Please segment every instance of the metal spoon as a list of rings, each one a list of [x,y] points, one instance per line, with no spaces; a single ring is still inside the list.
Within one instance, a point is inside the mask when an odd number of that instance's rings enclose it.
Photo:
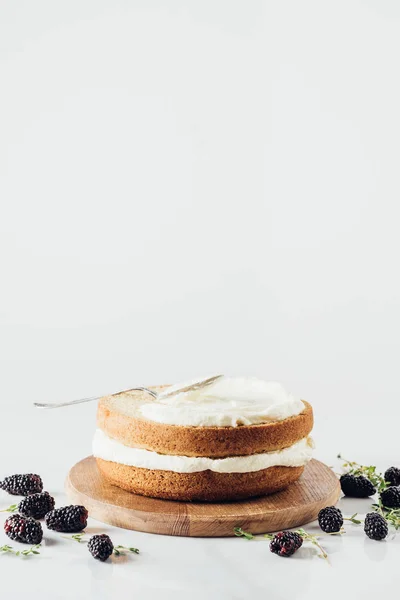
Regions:
[[[174,395],[207,387],[222,377],[224,375],[218,375],[192,382],[181,387],[176,387],[170,392],[167,387],[166,391],[158,393],[146,387],[137,387],[116,392],[110,395],[112,396],[133,391],[142,391],[150,395],[155,399],[163,399]],[[34,403],[35,408],[49,409],[58,408],[92,401],[99,400],[102,396],[94,396],[61,403]]]

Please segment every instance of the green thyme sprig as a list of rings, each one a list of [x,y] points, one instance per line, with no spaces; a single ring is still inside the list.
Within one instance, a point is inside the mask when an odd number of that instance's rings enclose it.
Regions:
[[[65,539],[71,540],[75,541],[79,543],[87,543],[87,540],[84,540],[83,537],[85,536],[85,532],[80,533],[70,536],[61,536]]]
[[[328,556],[326,552],[323,548],[318,541],[317,536],[311,534],[307,532],[302,528],[299,529],[294,532],[298,534],[303,538],[304,541],[308,541],[319,548],[320,552],[319,556],[324,559],[328,560]],[[239,527],[235,527],[234,532],[236,536],[244,538],[248,540],[252,540],[255,536],[251,533],[246,531]],[[271,540],[275,537],[274,534],[267,534],[269,533],[263,535],[266,539]]]
[[[10,512],[12,513],[17,511],[18,510],[18,506],[17,504],[13,504],[8,507],[4,509],[0,510],[0,512]]]
[[[357,524],[357,525],[362,523],[362,521],[355,518],[356,517],[358,513],[354,513],[351,517],[343,517],[343,520],[346,520],[352,522],[353,524]]]
[[[234,530],[235,536],[240,537],[242,537],[248,540],[250,540],[254,538],[254,535],[250,533],[245,531],[241,528],[239,527],[235,527]]]
[[[337,454],[337,458],[343,461],[343,466],[348,474],[351,474],[357,476],[361,475],[365,477],[377,488],[378,492],[381,492],[386,489],[389,485],[384,479],[381,473],[377,472],[376,467],[372,465],[368,466],[362,465],[354,461],[350,461],[342,457],[341,454]]]
[[[31,555],[39,555],[40,553],[39,548],[42,546],[40,544],[36,545],[35,545],[28,549],[22,551],[18,550],[16,550],[12,547],[8,545],[5,545],[0,547],[0,551],[5,553],[9,553],[13,554],[17,556],[23,557]]]
[[[317,547],[320,551],[319,557],[328,560],[328,555],[324,549],[319,543],[316,535],[313,535],[307,532],[302,528],[300,528],[294,532],[302,537],[304,541],[308,541]],[[267,539],[272,540],[275,536],[272,534],[263,534]],[[343,533],[342,529],[340,532],[336,532],[335,534]]]
[[[139,549],[132,547],[127,547],[120,545],[114,547],[113,553],[117,556],[124,555],[128,552],[138,554],[140,553]],[[66,539],[75,541],[79,543],[88,543],[89,540],[85,538],[86,532],[80,532],[82,533],[75,534],[71,536],[62,536]]]
[[[382,516],[386,519],[386,521],[396,529],[396,532],[400,527],[400,509],[393,509],[385,507],[379,499],[379,502],[372,505],[374,511],[378,512]]]
[[[400,509],[390,509],[386,512],[384,516],[388,523],[391,524],[397,531],[400,527]]]
[[[114,554],[118,556],[121,555],[125,555],[127,551],[128,552],[139,554],[139,549],[132,547],[125,547],[121,545],[119,545],[114,547]]]
[[[319,543],[317,538],[318,536],[310,534],[307,532],[302,528],[299,529],[295,531],[304,539],[304,540],[309,542],[314,545],[319,549],[320,553],[318,556],[328,561],[328,555],[324,549]]]

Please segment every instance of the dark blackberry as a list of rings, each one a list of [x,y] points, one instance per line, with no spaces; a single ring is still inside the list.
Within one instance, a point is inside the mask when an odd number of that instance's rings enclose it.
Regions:
[[[103,561],[107,560],[111,556],[113,552],[114,548],[113,544],[109,536],[105,534],[101,534],[99,535],[95,535],[91,537],[88,543],[88,549],[94,558]]]
[[[384,478],[385,482],[387,482],[392,486],[399,486],[400,484],[400,469],[395,467],[391,467],[386,470],[384,474]]]
[[[0,488],[13,495],[18,495],[25,496],[36,493],[40,493],[43,489],[43,485],[41,477],[36,474],[16,474],[5,478],[0,484]]]
[[[76,505],[71,505],[65,507],[54,509],[47,513],[45,517],[45,521],[48,528],[60,532],[68,532],[72,533],[82,531],[87,525],[88,511],[84,506]]]
[[[327,533],[334,533],[339,532],[343,524],[343,517],[341,512],[337,507],[331,506],[322,509],[318,515],[318,519],[319,525],[322,530]]]
[[[385,507],[392,508],[400,508],[400,486],[392,486],[381,492],[380,497],[382,503]]]
[[[270,543],[270,550],[274,553],[284,557],[288,557],[294,554],[301,546],[303,542],[303,538],[299,534],[295,532],[286,531],[284,532],[280,532],[276,534]]]
[[[367,536],[371,539],[379,541],[385,539],[388,534],[388,526],[386,521],[383,516],[375,512],[373,513],[368,513],[365,518],[364,525],[364,530]]]
[[[375,494],[376,490],[373,485],[366,477],[362,476],[357,476],[350,474],[345,474],[340,477],[340,483],[343,493],[347,496],[361,498],[365,498],[371,496]]]
[[[55,504],[54,498],[47,492],[41,492],[43,493],[32,494],[26,497],[19,503],[18,508],[20,514],[36,519],[40,519],[44,518],[46,514],[54,508]]]
[[[40,523],[29,517],[25,517],[18,514],[13,514],[7,518],[4,524],[4,530],[7,536],[11,539],[20,542],[35,545],[41,543],[43,535],[42,527]]]

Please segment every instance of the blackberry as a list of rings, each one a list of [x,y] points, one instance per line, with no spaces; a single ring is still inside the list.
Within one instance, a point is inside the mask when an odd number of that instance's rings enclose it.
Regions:
[[[331,506],[322,509],[318,515],[318,520],[320,528],[326,533],[334,533],[339,532],[343,524],[343,517],[341,512],[337,507]]]
[[[288,557],[294,554],[301,546],[303,542],[303,538],[299,534],[295,532],[286,531],[284,532],[280,532],[276,534],[270,543],[270,550],[274,553],[284,557]]]
[[[35,519],[40,519],[44,518],[46,514],[54,508],[55,504],[54,498],[47,492],[39,493],[28,495],[19,503],[18,508],[19,512],[23,515],[28,517],[32,517]]]
[[[392,486],[381,492],[380,498],[382,503],[385,507],[392,508],[400,508],[400,486]]]
[[[400,484],[400,469],[395,467],[390,467],[385,471],[384,476],[384,480],[390,484],[392,486],[399,486]]]
[[[112,554],[114,549],[114,546],[109,536],[105,534],[101,534],[99,535],[95,535],[91,537],[88,543],[88,549],[94,558],[103,561],[107,560]]]
[[[35,545],[41,543],[43,535],[42,527],[40,523],[29,517],[25,517],[18,514],[13,514],[7,518],[4,524],[4,530],[7,536],[11,539],[20,542]]]
[[[78,532],[84,529],[87,525],[88,511],[84,506],[76,505],[71,505],[65,507],[54,509],[47,513],[45,517],[45,521],[48,528],[60,532]]]
[[[388,526],[386,521],[383,516],[377,513],[368,513],[365,518],[364,525],[364,530],[367,536],[371,539],[379,541],[385,539],[388,534]]]
[[[371,482],[365,477],[361,475],[357,476],[350,474],[345,474],[340,477],[340,483],[343,493],[347,496],[361,498],[365,498],[371,496],[375,494],[376,490]]]
[[[13,495],[17,495],[26,496],[35,493],[40,493],[43,489],[43,485],[41,477],[36,474],[16,474],[5,478],[0,484],[0,488]]]

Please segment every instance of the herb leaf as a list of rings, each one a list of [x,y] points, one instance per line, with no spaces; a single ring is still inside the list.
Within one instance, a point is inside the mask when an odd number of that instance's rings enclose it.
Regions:
[[[250,540],[254,538],[253,534],[252,534],[249,532],[244,531],[243,529],[239,527],[235,527],[234,530],[235,536],[239,537],[243,537],[248,540]]]
[[[83,532],[75,534],[71,536],[61,536],[65,539],[71,540],[75,541],[79,543],[87,543],[87,540],[84,539],[85,534],[84,530]]]
[[[337,456],[337,458],[343,461],[343,467],[346,469],[346,473],[351,474],[357,476],[361,475],[365,477],[376,487],[378,492],[381,492],[386,489],[389,485],[384,479],[381,473],[377,472],[375,465],[368,466],[362,465],[354,461],[350,461],[342,457],[340,453]]]
[[[392,525],[396,530],[400,529],[400,509],[393,509],[387,508],[383,505],[381,501],[372,505],[374,511],[375,511],[382,515],[390,525]]]
[[[0,548],[0,552],[9,553],[11,553],[17,556],[25,556],[32,555],[32,554],[36,555],[40,554],[39,549],[42,546],[40,544],[36,545],[35,545],[28,549],[22,551],[18,550],[16,550],[12,547],[8,545],[1,546]]]
[[[114,554],[118,556],[120,555],[124,555],[126,553],[124,552],[129,552],[137,554],[139,554],[139,549],[132,547],[125,547],[121,545],[119,545],[114,547]]]
[[[13,504],[8,507],[4,509],[0,510],[0,512],[12,512],[12,513],[17,511],[18,510],[18,506],[17,504]]]

